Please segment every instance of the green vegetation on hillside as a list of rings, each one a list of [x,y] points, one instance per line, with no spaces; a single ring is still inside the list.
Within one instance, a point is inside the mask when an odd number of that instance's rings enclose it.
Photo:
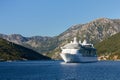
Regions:
[[[49,58],[44,56],[32,50],[21,46],[13,43],[0,38],[0,60],[6,60],[4,61],[9,60],[42,60],[51,59]]]
[[[98,57],[99,55],[100,59],[114,60],[120,59],[120,33],[118,33],[112,36],[107,39],[106,39],[99,43],[94,46],[97,48]]]

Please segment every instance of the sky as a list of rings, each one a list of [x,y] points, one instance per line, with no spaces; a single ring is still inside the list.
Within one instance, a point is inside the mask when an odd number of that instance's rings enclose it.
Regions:
[[[63,32],[69,28],[73,25],[79,24],[83,24],[89,22],[98,18],[101,18],[106,17],[104,18],[119,19],[120,17],[120,0],[0,0],[0,33],[5,34],[20,34],[27,37],[34,36],[56,36]]]

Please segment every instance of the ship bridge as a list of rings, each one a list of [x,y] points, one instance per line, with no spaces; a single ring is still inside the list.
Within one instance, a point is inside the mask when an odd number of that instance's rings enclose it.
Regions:
[[[72,41],[69,43],[62,47],[60,48],[65,49],[80,49],[80,45],[77,41],[77,40],[75,36],[74,41]]]

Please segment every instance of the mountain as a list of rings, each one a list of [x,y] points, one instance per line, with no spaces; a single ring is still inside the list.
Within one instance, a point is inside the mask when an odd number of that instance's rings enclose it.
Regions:
[[[23,46],[34,50],[40,53],[47,52],[55,48],[56,47],[58,42],[57,39],[56,39],[53,37],[45,37],[39,36],[25,37],[19,34],[12,34],[10,35],[0,34],[0,38],[2,38],[14,43],[18,44]]]
[[[95,43],[97,39],[97,41],[101,41],[106,38],[119,32],[120,32],[120,26],[119,28],[120,24],[120,20],[118,19],[112,19],[104,18],[100,18],[98,19],[97,19],[88,23],[84,24],[78,24],[71,27],[67,30],[61,34],[59,35],[59,39],[61,40],[68,39],[72,37],[72,39],[75,35],[76,36],[81,39],[87,39],[87,41],[92,42],[94,42]]]
[[[18,34],[14,34],[10,35],[0,34],[0,37],[7,40],[21,45],[34,50],[40,53],[41,54],[46,55],[54,59],[60,59],[60,58],[59,54],[61,50],[60,51],[60,47],[69,42],[74,38],[72,37],[76,37],[82,41],[85,39],[86,39],[88,43],[89,42],[95,44],[104,40],[115,34],[120,32],[120,19],[112,19],[105,18],[101,18],[94,20],[90,22],[83,24],[79,24],[71,26],[71,27],[64,32],[57,36],[53,37],[46,37],[38,36],[28,37],[24,37]]]
[[[95,46],[97,49],[98,54],[99,58],[99,59],[104,60],[115,60],[119,59],[120,61],[120,33],[118,33],[110,37],[95,45]]]
[[[44,56],[32,50],[19,45],[13,43],[8,41],[1,38],[0,39],[0,62],[2,60],[6,61],[7,60],[47,60],[51,58],[49,58]]]
[[[120,19],[112,19],[105,18],[101,18],[97,19],[88,23],[84,24],[79,24],[72,26],[67,30],[61,34],[57,37],[60,43],[59,43],[58,47],[57,47],[53,50],[47,53],[51,56],[52,53],[52,58],[60,58],[59,55],[60,51],[60,47],[69,42],[74,38],[72,37],[76,37],[82,41],[85,39],[88,40],[86,41],[95,44],[93,45],[97,44],[97,43],[102,41],[119,32],[120,32]]]

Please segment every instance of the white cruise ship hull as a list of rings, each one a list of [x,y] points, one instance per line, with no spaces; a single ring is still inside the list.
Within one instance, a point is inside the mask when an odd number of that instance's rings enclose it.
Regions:
[[[91,57],[93,56],[85,57],[81,56],[83,55],[77,54],[73,54],[65,53],[61,53],[60,55],[66,63],[78,63],[82,62],[80,63],[84,62],[88,63],[86,62],[94,62],[98,61],[97,57]]]

